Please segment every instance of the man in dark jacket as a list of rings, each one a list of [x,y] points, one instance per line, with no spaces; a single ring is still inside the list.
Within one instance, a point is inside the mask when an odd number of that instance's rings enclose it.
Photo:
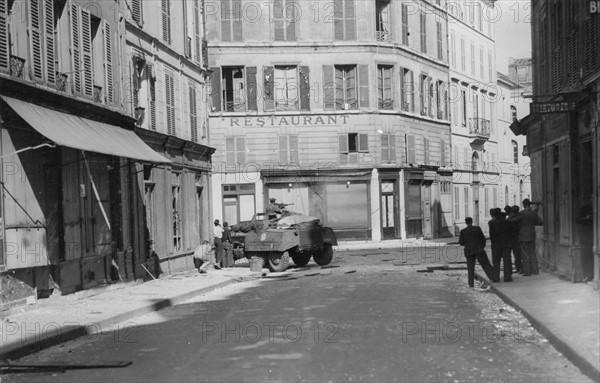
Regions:
[[[470,216],[465,219],[467,227],[460,231],[459,244],[464,247],[464,253],[467,260],[468,280],[469,287],[474,287],[474,276],[475,262],[477,260],[487,276],[491,281],[493,278],[493,270],[488,258],[484,250],[486,243],[486,239],[480,227],[476,226],[473,226],[473,220]]]
[[[503,271],[504,281],[507,282],[512,281],[512,264],[510,256],[512,241],[510,237],[510,224],[506,221],[504,213],[499,208],[491,209],[492,218],[489,222],[489,227],[490,239],[492,243],[492,261],[494,273],[493,282],[499,282],[500,272],[500,265],[502,260],[503,266]]]
[[[510,208],[510,212],[507,217],[507,220],[510,226],[510,236],[509,236],[514,257],[515,261],[515,272],[522,274],[523,272],[523,266],[521,257],[520,253],[520,249],[519,236],[520,226],[519,222],[512,221],[514,218],[518,216],[520,210],[519,206],[515,205]]]
[[[531,209],[531,203],[529,199],[524,199],[523,204],[524,210],[519,213],[516,217],[510,219],[509,221],[516,222],[520,224],[519,234],[520,252],[523,265],[523,276],[539,275],[539,269],[535,247],[536,234],[535,230],[535,226],[539,226],[543,225],[543,221],[539,216],[537,212]]]

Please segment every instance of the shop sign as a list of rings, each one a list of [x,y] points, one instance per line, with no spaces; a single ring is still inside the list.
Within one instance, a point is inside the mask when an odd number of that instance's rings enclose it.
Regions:
[[[276,126],[297,126],[301,125],[306,126],[331,125],[346,125],[349,117],[348,115],[328,115],[318,116],[320,115],[302,116],[299,115],[295,116],[279,116],[257,117],[229,117],[229,127],[253,127]]]
[[[572,101],[573,102],[541,102],[537,103],[535,102],[530,104],[530,114],[540,114],[559,113],[572,112],[576,110],[576,102]]]
[[[599,14],[600,12],[600,0],[590,0],[589,2],[589,6],[590,14]]]

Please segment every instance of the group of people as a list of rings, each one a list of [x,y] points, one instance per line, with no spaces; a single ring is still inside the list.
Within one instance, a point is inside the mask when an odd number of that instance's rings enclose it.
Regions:
[[[512,276],[513,271],[511,253],[515,256],[515,271],[525,276],[538,275],[539,269],[535,247],[536,234],[535,226],[543,225],[543,221],[539,216],[536,209],[532,209],[533,204],[526,198],[523,202],[523,211],[517,206],[506,206],[503,211],[499,208],[489,209],[492,219],[488,222],[492,253],[492,262],[491,265],[485,251],[486,239],[480,227],[473,225],[473,218],[467,217],[465,221],[468,226],[460,232],[459,243],[463,247],[467,259],[468,283],[470,287],[474,287],[474,273],[475,263],[479,262],[488,279],[494,282],[500,282],[500,266],[503,265],[503,281],[508,282],[513,281]]]
[[[195,265],[198,269],[200,273],[206,273],[209,268],[220,269],[234,267],[233,244],[228,223],[224,221],[222,227],[218,218],[214,222],[214,227],[213,231],[214,237],[214,252],[211,247],[209,241],[205,240],[202,243],[194,252],[194,257]]]

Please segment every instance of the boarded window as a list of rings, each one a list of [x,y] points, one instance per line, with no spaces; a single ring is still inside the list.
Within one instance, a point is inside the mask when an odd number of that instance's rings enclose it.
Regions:
[[[242,41],[243,39],[242,30],[243,32],[242,7],[241,0],[221,0],[221,37],[222,41]]]
[[[356,40],[355,0],[334,0],[334,10],[333,14],[334,22],[334,30],[335,40]]]
[[[416,164],[416,159],[415,140],[415,136],[413,135],[407,135],[405,136],[406,142],[406,155],[407,163],[412,164]]]
[[[280,165],[294,163],[298,163],[298,135],[284,135],[279,137]]]

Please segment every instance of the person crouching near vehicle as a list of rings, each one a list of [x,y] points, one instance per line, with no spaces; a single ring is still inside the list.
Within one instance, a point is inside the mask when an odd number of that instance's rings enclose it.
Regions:
[[[194,263],[197,267],[200,273],[206,273],[210,269],[220,269],[216,262],[214,250],[211,247],[209,241],[205,240],[195,249],[193,257],[194,257]]]
[[[474,287],[475,263],[477,260],[489,280],[493,280],[493,270],[486,253],[485,252],[486,239],[480,227],[473,225],[473,220],[470,216],[465,219],[467,227],[460,231],[459,244],[464,247],[464,253],[467,260],[468,280],[469,287]]]

